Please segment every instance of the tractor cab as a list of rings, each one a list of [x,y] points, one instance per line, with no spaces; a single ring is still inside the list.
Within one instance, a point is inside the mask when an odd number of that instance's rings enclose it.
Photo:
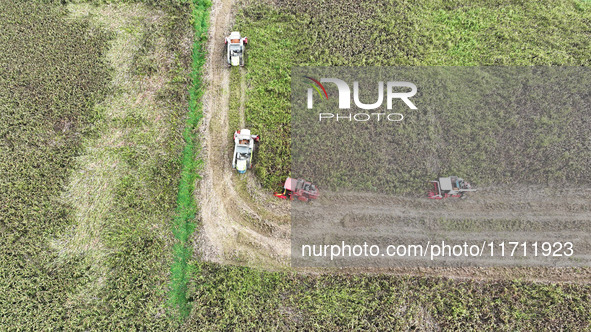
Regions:
[[[232,164],[232,167],[236,169],[240,175],[246,172],[246,170],[252,168],[252,159],[255,146],[254,144],[259,141],[259,135],[251,135],[250,130],[246,129],[242,129],[234,132],[234,139],[235,145]]]
[[[225,46],[226,50],[225,54],[226,60],[229,66],[244,66],[245,61],[246,53],[245,45],[248,43],[248,39],[246,37],[242,37],[239,32],[235,31],[225,38]]]
[[[284,199],[289,199],[293,201],[294,197],[301,201],[308,202],[319,197],[318,189],[315,185],[303,179],[299,179],[287,178],[284,184],[284,189],[282,193],[275,192],[274,195],[279,198]]]

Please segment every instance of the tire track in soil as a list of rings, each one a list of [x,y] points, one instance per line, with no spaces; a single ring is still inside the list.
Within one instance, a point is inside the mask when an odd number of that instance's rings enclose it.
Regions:
[[[317,229],[321,232],[327,222],[339,221],[356,233],[362,232],[367,223],[377,217],[381,222],[394,221],[398,219],[411,220],[438,220],[442,218],[460,223],[465,220],[493,222],[497,221],[518,220],[525,226],[534,226],[538,223],[550,225],[564,225],[564,237],[573,237],[584,236],[591,220],[591,188],[559,188],[550,189],[537,186],[521,186],[517,188],[499,186],[497,187],[479,188],[479,192],[470,195],[467,200],[451,199],[439,201],[429,199],[425,197],[408,197],[350,193],[326,193],[318,200],[301,212],[311,215],[313,220],[323,220],[306,226],[308,230]],[[528,266],[521,267],[498,266],[496,267],[421,267],[345,268],[331,271],[338,273],[383,273],[420,276],[435,276],[459,279],[494,280],[503,279],[519,279],[538,282],[560,282],[586,284],[591,282],[591,269],[587,267],[550,267]],[[375,236],[379,235],[384,229],[381,224],[376,224],[377,230]],[[318,272],[322,269],[306,268],[299,271]],[[530,239],[525,237],[522,241],[535,240],[535,235]],[[560,241],[569,241],[573,238],[561,238]],[[297,211],[304,206],[294,206]],[[545,229],[545,235],[553,235]]]
[[[241,67],[240,70],[240,105],[239,109],[240,121],[240,127],[243,128],[245,127],[245,115],[246,93],[247,89],[246,80],[246,73],[245,69]]]

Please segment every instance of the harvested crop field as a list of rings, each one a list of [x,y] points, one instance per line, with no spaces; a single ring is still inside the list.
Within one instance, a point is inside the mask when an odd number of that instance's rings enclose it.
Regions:
[[[551,64],[584,65],[589,63],[588,50],[589,11],[585,3],[564,1],[539,5],[489,2],[444,4],[431,1],[415,3],[361,2],[353,7],[337,0],[311,4],[300,1],[280,1],[275,3],[214,1],[211,13],[207,78],[209,86],[204,99],[204,177],[199,186],[200,222],[202,226],[195,249],[207,260],[231,265],[220,267],[217,263],[195,262],[195,277],[191,282],[189,292],[193,308],[186,327],[274,329],[344,329],[351,328],[440,330],[456,328],[527,330],[569,326],[575,329],[589,326],[589,317],[573,307],[565,306],[546,312],[529,300],[545,298],[542,302],[562,303],[573,296],[563,293],[566,286],[581,294],[581,304],[588,301],[588,269],[490,268],[355,269],[343,270],[341,275],[332,270],[302,269],[300,273],[284,272],[289,252],[281,250],[285,240],[282,201],[267,200],[270,191],[277,188],[290,170],[290,99],[291,67],[295,65],[544,65]],[[229,166],[232,132],[243,124],[261,137],[254,172],[262,187],[257,186],[250,174],[238,178]],[[245,69],[226,69],[220,41],[233,29],[249,37],[248,59]],[[478,205],[493,212],[521,215],[527,199],[499,193],[494,205],[479,199]],[[413,194],[391,198],[396,203],[407,202],[402,211],[421,215],[432,207],[433,202]],[[329,195],[311,206],[320,211],[325,204],[339,206],[346,194]],[[443,211],[453,218],[455,202],[449,202],[433,211]],[[580,213],[586,213],[584,198],[576,195]],[[512,300],[504,300],[500,290],[514,290]],[[281,272],[264,272],[252,267],[263,265]],[[538,14],[522,11],[533,6],[540,6]],[[512,33],[515,28],[525,36],[524,43]],[[516,303],[528,303],[526,313]],[[368,193],[368,201],[382,203]],[[385,37],[373,32],[387,29]],[[481,211],[474,211],[473,217],[479,220]],[[572,19],[576,21],[573,25],[560,24]],[[235,267],[230,264],[248,265],[252,268]],[[374,278],[383,279],[386,290]],[[540,8],[557,7],[549,13]],[[382,302],[387,298],[402,302]],[[395,313],[389,308],[403,308]]]
[[[184,120],[186,110],[191,60],[192,31],[186,7],[154,7],[141,4],[114,4],[110,5],[33,3],[26,1],[1,1],[0,6],[2,47],[0,51],[0,106],[2,113],[0,124],[0,177],[1,181],[0,226],[2,233],[0,248],[0,329],[37,330],[130,330],[165,330],[178,325],[168,307],[174,240],[170,223],[175,213]]]

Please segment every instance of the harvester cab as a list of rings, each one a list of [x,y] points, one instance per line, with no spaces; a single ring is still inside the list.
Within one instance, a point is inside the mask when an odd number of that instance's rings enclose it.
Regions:
[[[250,130],[246,129],[242,129],[234,132],[234,138],[235,146],[233,156],[232,167],[238,171],[238,173],[242,174],[246,172],[246,170],[252,168],[252,160],[254,149],[254,143],[259,141],[260,139],[258,135],[251,135]]]
[[[470,183],[456,176],[451,176],[449,177],[441,177],[437,180],[431,181],[432,187],[431,191],[428,193],[428,197],[432,199],[441,199],[450,197],[454,197],[465,198],[466,192],[475,192],[477,189],[473,189]]]
[[[307,202],[314,199],[318,199],[319,195],[317,187],[311,183],[302,179],[297,179],[287,178],[284,185],[284,189],[282,193],[275,192],[274,195],[279,198],[284,199],[288,199],[292,200],[296,198],[301,201]]]
[[[245,63],[246,51],[245,45],[248,43],[248,39],[246,37],[242,37],[239,32],[235,31],[225,38],[225,45],[226,55],[228,66],[244,66]]]

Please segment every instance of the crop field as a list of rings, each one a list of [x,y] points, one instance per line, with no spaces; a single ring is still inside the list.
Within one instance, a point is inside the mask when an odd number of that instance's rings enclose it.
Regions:
[[[518,65],[561,65],[586,66],[590,64],[589,22],[591,9],[588,3],[576,1],[554,1],[539,3],[491,2],[441,2],[363,1],[354,3],[339,1],[289,1],[267,2],[243,1],[232,25],[221,32],[237,30],[249,37],[248,60],[245,69],[213,72],[213,87],[222,102],[207,109],[215,114],[208,127],[228,138],[240,123],[238,83],[246,74],[245,126],[261,136],[255,167],[256,176],[267,189],[276,189],[290,172],[291,68],[297,66]],[[587,307],[589,300],[588,269],[498,269],[475,269],[433,272],[461,278],[382,275],[368,275],[356,269],[355,274],[272,272],[243,267],[225,266],[195,260],[188,295],[193,309],[184,326],[190,329],[291,329],[295,328],[341,330],[355,329],[434,330],[449,329],[518,330],[587,329],[590,323]],[[516,153],[514,168],[496,165],[492,172],[481,174],[480,184],[492,184],[494,176],[501,175],[501,181],[519,180],[528,183],[542,183],[546,172],[554,172],[558,181],[570,180],[574,174],[577,184],[586,184],[579,170],[587,169],[585,141],[576,142],[571,139],[560,144],[572,144],[580,154],[562,172],[555,166],[562,161],[537,159],[541,170],[530,178],[516,178],[527,174],[515,172],[519,162],[530,160]],[[562,138],[557,131],[573,130],[584,135],[589,128],[576,125],[587,120],[585,114],[577,113],[576,121],[562,124],[554,117],[527,118],[514,124],[535,132],[519,149],[549,146]],[[256,239],[240,225],[226,223],[223,229],[239,233],[232,240],[230,261],[252,265],[261,264],[244,253],[244,243],[250,244],[250,254],[265,248],[274,253],[275,248],[266,239]],[[454,137],[475,146],[487,145],[503,124],[495,122],[489,116],[476,119]],[[240,198],[227,187],[234,182],[221,181],[226,210],[237,211],[223,216],[248,225],[252,221],[237,214],[248,210],[236,202]],[[458,161],[459,153],[447,160],[454,165],[442,171],[464,171],[481,167],[482,154],[472,155],[462,167]],[[513,213],[522,209],[521,202],[482,200],[476,204]],[[414,191],[431,173],[398,182],[394,192]],[[211,12],[217,14],[216,25],[227,16],[227,1],[216,1]],[[404,130],[420,144],[425,129],[418,125]],[[566,283],[521,281],[547,277],[552,280],[554,272],[564,276]],[[446,124],[462,129],[457,121],[463,114],[453,114]],[[481,221],[479,213],[468,209],[473,202],[468,201],[466,214]],[[506,152],[492,144],[489,152],[502,156]],[[432,214],[457,207],[451,204],[433,210]],[[574,204],[582,211],[587,211],[582,197]],[[476,135],[467,128],[482,128],[486,134]],[[223,126],[223,114],[226,110],[230,129]],[[428,203],[416,201],[420,214]],[[214,179],[231,173],[213,171]],[[211,61],[223,67],[216,52]],[[558,206],[557,215],[572,206]],[[199,232],[216,235],[207,226]],[[221,35],[212,32],[214,46]],[[582,283],[573,283],[578,273]],[[321,203],[314,208],[321,210],[326,206]],[[552,135],[542,135],[543,130],[551,131]],[[200,196],[219,203],[210,196]],[[203,222],[211,217],[202,214]],[[211,203],[201,201],[207,209]],[[476,278],[464,282],[466,276]]]
[[[260,148],[257,176],[267,188],[277,188],[290,171],[290,70],[292,66],[451,66],[501,65],[506,66],[556,65],[591,66],[591,42],[589,27],[591,4],[585,1],[556,1],[530,2],[498,1],[412,1],[357,1],[353,4],[340,1],[295,1],[279,1],[275,6],[248,1],[236,19],[235,28],[253,39],[249,49],[248,80],[249,89],[245,112],[248,123],[265,137],[266,144]],[[510,156],[504,155],[500,128],[515,125],[514,134],[529,123],[508,124],[490,116],[467,118],[461,114],[442,114],[437,125],[420,124],[404,128],[403,140],[425,144],[424,133],[450,131],[453,135],[444,139],[468,146],[462,150],[440,152],[449,156],[442,171],[465,172],[474,171],[475,182],[485,185],[491,184],[501,174],[500,182],[521,181],[528,183],[542,183],[548,175],[556,176],[560,182],[577,176],[586,164],[588,149],[582,141],[567,141],[559,134],[570,130],[589,131],[588,125],[583,118],[564,124],[559,115],[541,117],[527,129],[534,132],[527,137],[535,142],[523,141],[515,147],[518,152]],[[545,168],[548,172],[538,172],[535,178],[521,179],[514,170],[528,164],[528,150],[536,144],[543,148],[555,144],[573,147],[573,155],[559,157],[553,164],[544,165],[544,161],[537,161],[533,168]],[[414,191],[437,172],[425,171],[412,179],[403,179],[397,185],[399,191]],[[425,156],[418,156],[408,169],[420,168]],[[481,153],[465,153],[478,150],[477,146],[487,146],[488,159]],[[412,145],[399,152],[402,159],[415,149]],[[514,165],[494,163],[512,157]],[[582,157],[574,161],[574,154]]]
[[[44,1],[0,0],[0,330],[55,331],[314,330],[585,330],[591,328],[591,271],[587,269],[472,269],[466,272],[449,269],[387,274],[368,270],[296,270],[284,262],[289,249],[289,202],[275,200],[271,193],[291,171],[291,67],[296,66],[566,65],[587,66],[591,64],[591,2],[585,1],[394,1],[281,0],[277,1],[231,0]],[[586,115],[577,113],[571,122],[561,123],[553,116],[516,120],[515,127],[532,128],[527,141],[510,155],[493,144],[488,153],[517,160],[510,167],[503,163],[477,179],[484,184],[493,184],[493,177],[537,184],[546,173],[565,183],[587,184],[589,146],[560,135],[565,131],[585,136],[590,128]],[[261,136],[253,173],[238,178],[226,161],[232,132],[243,125]],[[232,28],[249,37],[247,67],[228,69],[221,60],[222,37]],[[450,114],[448,125],[458,129],[456,140],[479,146],[497,138],[497,129],[503,125],[485,117],[473,119],[472,127],[483,128],[484,135],[475,135],[458,121],[462,114]],[[531,146],[545,148],[558,160],[534,159],[539,170],[532,178],[516,177],[521,155]],[[519,212],[522,202],[465,201],[466,215],[482,222],[469,205]],[[578,196],[568,207],[554,201],[544,208],[587,214],[586,196]],[[477,154],[460,165],[452,152],[448,171],[478,170],[483,159]],[[397,181],[392,192],[408,193],[432,173]],[[418,124],[403,131],[421,145],[424,137]],[[550,146],[566,147],[576,153],[565,155]],[[412,201],[418,214],[425,204]],[[414,199],[397,195],[396,202]],[[454,206],[441,205],[442,212]]]
[[[5,329],[9,326],[19,326],[23,329],[49,329],[54,322],[63,320],[69,314],[67,308],[68,294],[86,283],[84,264],[80,256],[61,262],[57,252],[50,249],[49,240],[66,229],[72,222],[69,205],[59,198],[75,159],[82,147],[81,136],[92,131],[92,123],[98,115],[92,107],[107,94],[108,67],[99,60],[107,48],[108,35],[104,32],[90,29],[87,22],[65,22],[63,10],[22,1],[1,1],[0,8],[1,45],[0,106],[2,116],[0,122],[0,198],[0,226],[2,230],[0,241],[0,298],[0,324]],[[56,53],[51,51],[56,49],[63,50]]]
[[[527,331],[550,330],[588,330],[591,319],[590,308],[590,287],[570,284],[549,284],[518,281],[467,281],[428,277],[412,277],[376,275],[348,275],[344,274],[308,275],[279,272],[267,272],[241,267],[224,266],[208,263],[197,264],[192,296],[194,310],[183,327],[190,330],[220,330],[237,329],[260,330],[417,330],[421,331],[446,330],[520,330]]]
[[[586,187],[589,183],[591,144],[588,138],[591,133],[588,117],[591,101],[587,96],[589,69],[580,67],[460,67],[364,68],[355,78],[363,89],[360,97],[375,98],[375,77],[412,77],[412,81],[422,89],[413,99],[418,110],[411,110],[404,106],[399,111],[405,118],[399,123],[370,120],[364,123],[353,121],[318,120],[318,112],[334,112],[338,107],[336,98],[324,100],[314,110],[307,110],[303,104],[306,86],[300,78],[291,93],[301,98],[293,101],[295,113],[292,118],[292,176],[305,178],[322,187],[325,191],[360,190],[397,194],[423,195],[428,181],[445,174],[458,174],[481,187],[507,186],[516,189],[521,185],[578,186]],[[333,70],[329,76],[347,80],[354,68]],[[293,71],[298,77],[327,75],[313,69]],[[557,91],[569,91],[568,96]],[[345,109],[340,114],[349,114]]]
[[[103,6],[83,3],[66,5],[17,1],[0,1],[0,110],[0,230],[0,330],[166,330],[178,324],[168,308],[169,288],[180,287],[170,283],[174,240],[171,224],[177,204],[182,139],[191,65],[192,28],[188,7],[154,7],[140,3]]]

